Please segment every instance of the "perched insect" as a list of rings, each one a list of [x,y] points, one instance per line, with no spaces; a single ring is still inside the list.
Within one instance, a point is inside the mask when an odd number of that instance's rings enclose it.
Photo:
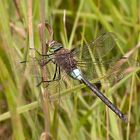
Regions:
[[[119,56],[115,57],[114,58],[114,53],[110,53],[114,51],[116,44],[114,37],[114,34],[110,32],[107,32],[102,34],[96,39],[90,43],[82,47],[78,47],[71,50],[65,49],[62,44],[58,42],[53,40],[53,39],[49,40],[47,44],[49,49],[48,50],[47,54],[43,55],[38,52],[38,54],[45,58],[41,64],[42,66],[47,65],[50,63],[54,64],[56,66],[53,78],[45,81],[42,80],[38,85],[38,87],[41,83],[45,82],[49,82],[56,81],[61,79],[61,71],[65,71],[66,74],[72,78],[79,81],[87,86],[92,92],[92,93],[97,95],[112,111],[118,115],[120,119],[121,119],[125,122],[127,122],[127,119],[125,115],[106,97],[105,97],[99,89],[93,84],[89,81],[91,77],[91,79],[100,75],[101,74],[96,71],[99,67],[99,71],[103,71],[103,69],[107,69],[107,71],[103,77],[107,77],[105,78],[113,81],[119,78],[117,77],[120,70],[121,64],[120,66],[116,65],[116,63],[120,58],[120,60],[127,59]],[[45,25],[48,26],[50,25]],[[79,66],[81,65],[82,67]]]

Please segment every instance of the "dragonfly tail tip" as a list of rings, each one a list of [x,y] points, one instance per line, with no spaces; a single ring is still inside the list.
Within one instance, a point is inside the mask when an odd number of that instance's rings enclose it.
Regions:
[[[128,123],[128,119],[126,115],[124,115],[120,118],[126,123]]]

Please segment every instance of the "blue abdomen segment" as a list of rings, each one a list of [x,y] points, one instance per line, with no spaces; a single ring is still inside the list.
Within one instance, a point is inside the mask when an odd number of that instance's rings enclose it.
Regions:
[[[75,79],[80,80],[82,79],[82,74],[80,70],[78,69],[74,69],[74,70],[70,72],[70,76]]]

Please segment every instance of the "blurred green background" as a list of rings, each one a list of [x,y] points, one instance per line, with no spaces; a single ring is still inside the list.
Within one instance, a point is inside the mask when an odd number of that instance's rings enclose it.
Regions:
[[[140,55],[139,51],[140,43],[140,0],[39,0],[0,0],[0,140],[32,140],[45,139],[45,135],[53,139],[64,140],[140,140],[140,82],[139,73],[140,69],[139,65]],[[89,41],[94,39],[102,28],[107,31],[114,32],[117,37],[117,43],[122,53],[126,54],[130,53],[130,60],[133,60],[137,67],[118,83],[108,89],[112,95],[108,94],[117,107],[127,114],[129,122],[126,124],[119,120],[117,116],[105,107],[105,105],[98,99],[92,96],[84,97],[81,94],[89,91],[82,85],[77,86],[75,83],[66,82],[63,89],[59,90],[64,97],[64,100],[60,101],[60,106],[57,102],[50,102],[39,97],[44,91],[44,87],[36,87],[36,79],[31,76],[30,73],[31,69],[19,63],[27,58],[31,52],[29,48],[34,47],[41,52],[41,47],[38,24],[43,20],[43,15],[53,28],[55,40],[62,42],[66,48],[70,49],[73,44],[77,44],[82,41],[82,37]],[[65,96],[74,94],[73,98],[68,98]],[[54,86],[53,88],[54,92],[56,90]]]

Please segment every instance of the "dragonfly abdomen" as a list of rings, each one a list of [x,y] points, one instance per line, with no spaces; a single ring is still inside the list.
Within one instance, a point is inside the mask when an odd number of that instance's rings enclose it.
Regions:
[[[94,93],[108,106],[112,111],[118,115],[120,119],[122,119],[126,124],[127,122],[128,121],[126,116],[111,102],[108,98],[104,96],[102,92],[101,92],[92,84],[86,79],[82,77],[81,82],[82,82],[94,92],[91,93]]]

